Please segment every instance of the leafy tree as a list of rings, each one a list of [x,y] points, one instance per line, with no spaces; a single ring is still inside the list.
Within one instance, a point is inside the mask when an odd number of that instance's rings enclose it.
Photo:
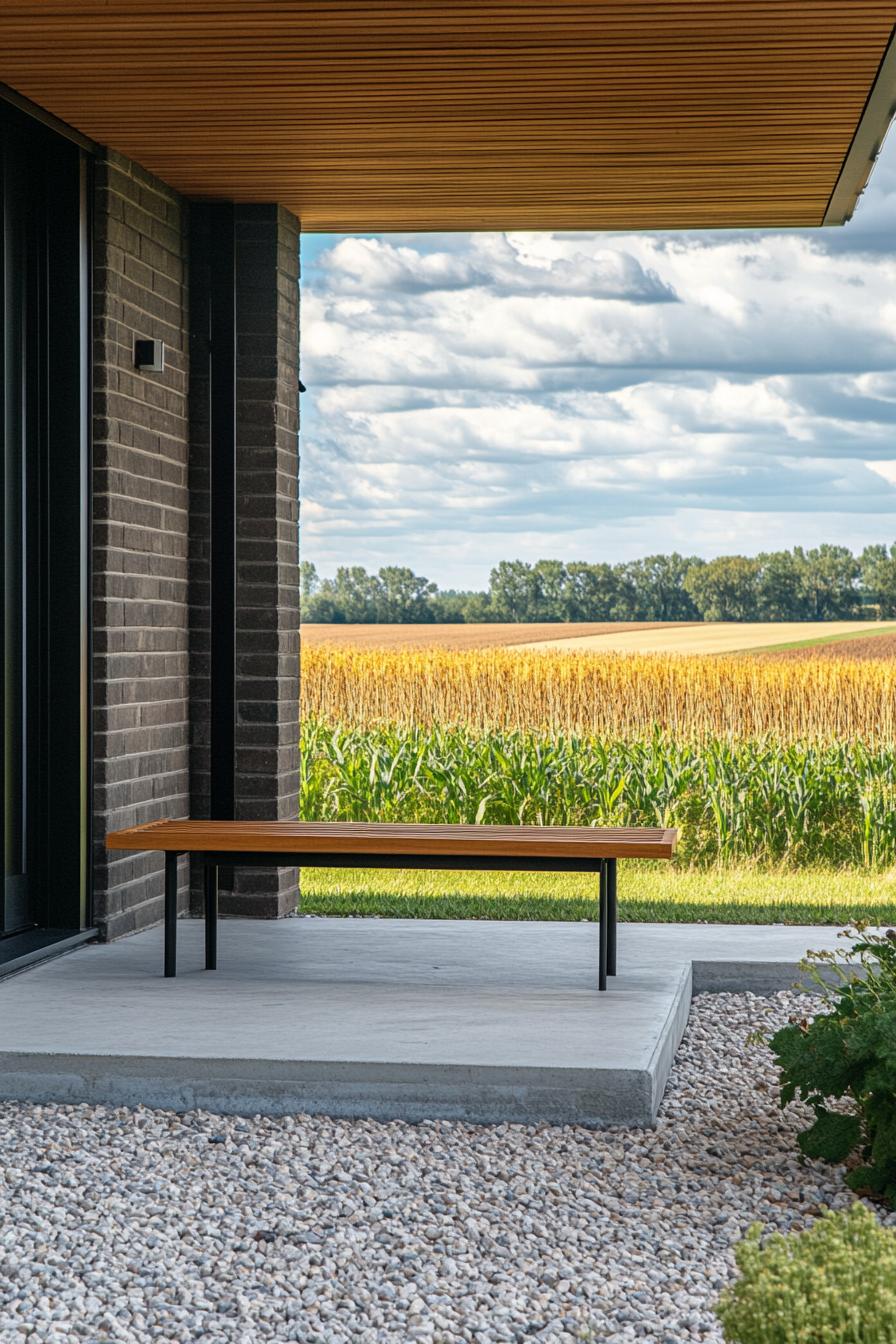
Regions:
[[[759,620],[799,620],[808,618],[808,599],[806,577],[806,564],[805,559],[787,550],[758,555],[757,559],[759,567],[757,586]]]
[[[378,621],[382,600],[382,586],[379,580],[360,566],[338,567],[334,579],[322,581],[319,596],[330,599],[342,614],[342,620],[349,623],[372,623]]]
[[[488,593],[472,592],[466,596],[463,606],[463,619],[469,623],[477,623],[496,622],[503,619],[493,606]]]
[[[618,564],[538,560],[534,565],[520,560],[502,561],[491,571],[488,592],[439,591],[435,584],[404,566],[385,566],[374,576],[360,566],[340,567],[333,578],[321,580],[313,563],[300,562],[301,615],[306,622],[425,622],[671,620],[826,620],[847,618],[862,614],[896,618],[896,546],[868,545],[858,559],[845,547],[826,544],[814,549],[770,552],[751,558],[732,554],[708,562],[674,552]]]
[[[686,588],[702,618],[711,621],[750,621],[758,618],[758,601],[757,597],[759,565],[757,560],[735,555],[719,557],[701,566],[694,566],[687,574],[684,581]]]
[[[560,561],[554,560],[540,560],[531,568],[534,582],[534,613],[529,619],[544,621],[559,621],[569,619],[566,614],[567,567]]]
[[[623,563],[614,566],[614,574],[616,582],[616,597],[610,615],[610,619],[618,621],[630,621],[640,619],[641,604],[639,595],[630,571],[630,565]]]
[[[583,562],[574,562],[567,566],[567,578],[564,595],[564,619],[568,621],[607,621],[613,619],[613,612],[620,596],[620,580],[613,567],[606,563],[591,564]]]
[[[794,555],[805,563],[805,579],[808,602],[807,619],[820,620],[845,619],[859,614],[860,598],[857,585],[860,573],[859,563],[847,547],[825,544],[804,553],[801,548],[795,548]]]
[[[428,603],[431,614],[430,620],[440,623],[462,623],[468,619],[465,613],[469,600],[474,597],[479,597],[483,595],[455,590],[447,590],[441,591],[435,590],[428,599]]]
[[[320,582],[315,565],[308,561],[301,561],[299,566],[300,582],[300,596],[303,601],[313,597],[319,588]]]
[[[490,573],[489,595],[491,604],[498,615],[496,619],[510,622],[534,620],[532,613],[537,609],[537,580],[529,564],[522,561],[501,561]]]
[[[340,623],[343,619],[341,611],[333,600],[320,594],[321,583],[315,565],[307,561],[301,561],[299,568],[300,598],[301,619],[305,623]]]
[[[640,619],[662,621],[696,619],[700,614],[689,591],[684,584],[690,570],[705,564],[699,557],[685,557],[675,552],[668,555],[656,554],[628,564],[626,574],[637,596],[635,603]]]
[[[868,546],[863,551],[859,561],[863,594],[869,604],[877,609],[876,615],[881,618],[888,618],[896,616],[896,544],[889,546],[881,544]]]
[[[306,624],[314,623],[329,624],[345,623],[344,613],[338,603],[333,598],[321,593],[316,593],[301,603],[301,621]]]
[[[377,601],[377,619],[384,622],[405,623],[424,623],[433,620],[430,599],[437,590],[436,585],[425,578],[415,575],[409,567],[387,566],[381,568],[378,573],[380,589]]]

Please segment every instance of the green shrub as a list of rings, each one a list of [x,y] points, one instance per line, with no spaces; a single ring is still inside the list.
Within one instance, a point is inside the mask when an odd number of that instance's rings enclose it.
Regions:
[[[805,1232],[771,1236],[763,1245],[758,1225],[753,1227],[735,1252],[740,1277],[724,1292],[716,1309],[726,1340],[743,1344],[893,1344],[896,1339],[896,1232],[884,1228],[864,1205],[857,1203],[846,1213],[827,1212]]]
[[[805,1156],[835,1163],[857,1160],[845,1179],[853,1190],[873,1192],[896,1208],[896,931],[875,935],[857,926],[858,941],[839,959],[846,967],[837,969],[838,953],[813,953],[807,967],[830,1009],[815,1016],[813,1020],[793,1022],[772,1036],[770,1045],[780,1069],[782,1108],[798,1096],[813,1110],[813,1124],[799,1136],[798,1143]],[[832,1109],[830,1102],[846,1103]]]

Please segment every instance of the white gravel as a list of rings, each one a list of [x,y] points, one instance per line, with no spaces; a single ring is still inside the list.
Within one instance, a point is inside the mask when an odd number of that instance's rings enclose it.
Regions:
[[[0,1104],[0,1341],[246,1344],[268,1340],[326,1344],[425,1341],[657,1341],[721,1340],[710,1305],[732,1270],[731,1245],[754,1219],[784,1229],[802,1225],[823,1206],[849,1203],[840,1171],[797,1160],[798,1113],[780,1113],[770,1058],[764,1048],[743,1044],[750,1030],[771,1028],[811,1006],[793,996],[711,995],[697,999],[656,1129],[595,1132],[579,1128],[386,1123],[309,1117],[249,1119],[81,1106]]]

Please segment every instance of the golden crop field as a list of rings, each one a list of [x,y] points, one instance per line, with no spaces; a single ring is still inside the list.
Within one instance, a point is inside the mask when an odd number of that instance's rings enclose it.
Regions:
[[[495,648],[476,651],[352,649],[311,645],[302,654],[302,713],[308,718],[347,725],[398,724],[428,726],[455,724],[475,730],[503,729],[587,733],[623,738],[648,733],[657,727],[680,738],[704,734],[746,737],[772,734],[782,741],[834,739],[896,742],[896,660],[864,660],[826,656],[788,660],[769,657],[532,652]]]

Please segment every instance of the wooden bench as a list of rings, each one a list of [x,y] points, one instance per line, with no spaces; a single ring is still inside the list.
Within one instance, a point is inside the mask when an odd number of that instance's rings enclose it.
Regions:
[[[205,965],[215,970],[217,958],[218,868],[224,866],[332,867],[512,871],[557,871],[591,873],[599,877],[598,920],[599,924],[598,989],[605,990],[607,976],[616,974],[616,864],[618,859],[669,859],[673,855],[678,832],[660,828],[613,828],[312,822],[251,822],[162,820],[107,834],[106,845],[113,850],[162,851],[165,855],[165,932],[164,975],[176,975],[177,867],[180,855],[190,855],[205,866]]]

